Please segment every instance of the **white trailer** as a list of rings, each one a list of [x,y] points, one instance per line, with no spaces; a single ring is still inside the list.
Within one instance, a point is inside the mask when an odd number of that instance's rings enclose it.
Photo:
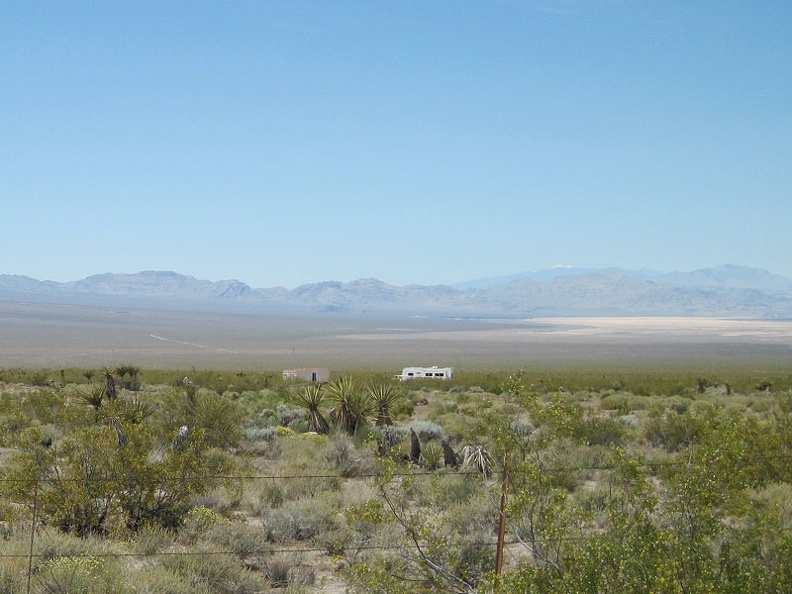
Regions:
[[[400,375],[396,376],[401,381],[412,379],[431,378],[444,380],[453,378],[453,367],[443,367],[433,366],[431,367],[405,367]]]

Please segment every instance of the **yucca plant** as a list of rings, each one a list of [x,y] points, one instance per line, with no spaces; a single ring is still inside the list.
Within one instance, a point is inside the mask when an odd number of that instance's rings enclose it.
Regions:
[[[430,469],[437,469],[444,465],[444,454],[442,445],[435,441],[431,441],[423,445],[421,450],[420,459],[421,463]]]
[[[472,446],[468,445],[463,448],[462,453],[462,468],[468,470],[475,470],[487,476],[491,473],[493,466],[493,461],[491,456],[483,446]]]
[[[98,418],[99,411],[103,404],[107,393],[105,384],[91,384],[87,393],[80,395],[76,400],[93,408]]]
[[[140,424],[155,413],[156,409],[155,405],[150,402],[137,397],[132,397],[121,401],[120,411],[128,422],[135,424]]]
[[[140,383],[138,376],[141,369],[133,365],[119,365],[113,371],[119,376],[121,381],[121,387],[134,391],[140,389]],[[130,379],[126,379],[128,375]]]
[[[328,389],[328,397],[334,403],[330,413],[331,422],[351,435],[355,434],[360,428],[368,424],[369,420],[375,413],[375,409],[372,400],[366,392],[360,390],[354,380],[348,377],[342,377],[330,382]]]
[[[367,387],[366,392],[376,412],[376,418],[375,422],[376,426],[380,427],[392,425],[391,411],[402,394],[400,389],[396,386],[392,384],[371,384]]]
[[[314,383],[307,386],[301,391],[297,392],[294,397],[297,403],[307,411],[307,418],[308,430],[321,434],[326,434],[329,429],[329,425],[320,409],[325,397],[321,384]]]

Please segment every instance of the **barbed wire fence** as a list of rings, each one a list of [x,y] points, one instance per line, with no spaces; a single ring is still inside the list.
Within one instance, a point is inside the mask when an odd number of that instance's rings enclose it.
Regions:
[[[31,594],[37,560],[57,557],[106,559],[213,556],[237,556],[239,551],[230,549],[161,551],[129,552],[112,551],[108,552],[83,552],[67,551],[62,554],[50,550],[43,552],[37,550],[37,539],[42,529],[47,526],[40,519],[41,505],[40,499],[45,486],[61,483],[98,483],[116,481],[123,477],[112,476],[92,477],[25,478],[0,477],[0,483],[13,483],[30,487],[29,520],[21,524],[29,523],[27,551],[11,553],[0,550],[0,560],[27,560],[26,579],[26,593]],[[353,477],[335,473],[307,474],[260,474],[204,475],[196,478],[220,481],[283,481],[313,479],[333,481],[357,479],[368,479],[373,480],[381,476],[381,473],[356,473]],[[272,546],[262,547],[262,551],[269,555],[284,554],[319,554],[328,552],[327,546],[314,546],[297,545],[293,546]],[[358,551],[391,551],[401,549],[396,545],[370,544],[355,543],[354,548]],[[427,471],[410,471],[406,472],[395,472],[389,475],[395,478],[418,477],[431,477],[437,474]],[[476,475],[481,473],[473,471],[456,470],[445,474],[466,475]],[[495,542],[490,540],[475,543],[475,546],[483,547],[496,546]],[[183,478],[173,476],[165,479],[176,480]],[[266,535],[262,532],[262,541],[266,541]]]
[[[40,518],[40,496],[44,491],[42,487],[48,484],[71,482],[110,482],[118,480],[122,477],[105,476],[101,477],[16,478],[0,477],[0,483],[13,483],[31,485],[30,521],[26,553],[11,553],[0,551],[0,559],[23,559],[27,561],[27,583],[26,594],[30,594],[37,559],[59,556],[57,552],[37,552],[37,537],[41,529],[45,527]],[[381,472],[362,472],[349,476],[337,473],[305,474],[261,474],[205,475],[198,478],[222,481],[282,481],[310,479],[340,481],[356,479],[376,480],[383,477]],[[62,556],[77,558],[81,557],[96,558],[135,558],[197,556],[238,556],[238,551],[227,549],[201,550],[126,552],[67,552]],[[587,465],[567,465],[555,467],[550,466],[542,468],[542,473],[601,471],[613,471],[619,467],[614,464],[591,464]],[[265,554],[315,554],[328,552],[327,546],[268,546]],[[639,464],[652,472],[667,467],[691,466],[691,462],[683,460],[643,461]],[[493,526],[493,537],[471,543],[477,547],[490,547],[524,545],[521,539],[508,539],[499,543],[494,534],[499,526]],[[438,476],[437,472],[426,470],[411,470],[389,473],[392,478],[429,478]],[[355,543],[354,548],[360,551],[388,551],[404,549],[399,545]],[[443,469],[443,475],[473,476],[482,474],[479,470]],[[775,455],[754,457],[753,461],[792,460],[792,454]],[[491,486],[497,487],[509,479],[492,474],[488,477]],[[573,541],[582,540],[586,537],[562,536],[556,540]],[[500,509],[498,515],[509,524],[510,520]],[[182,477],[168,477],[173,481]],[[262,533],[262,539],[266,539],[266,535]]]

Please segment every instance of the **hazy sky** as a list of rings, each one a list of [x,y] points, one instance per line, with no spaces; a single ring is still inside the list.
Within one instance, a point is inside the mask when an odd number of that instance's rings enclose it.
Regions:
[[[760,267],[792,278],[792,4],[787,0],[631,0],[265,1],[144,0],[72,1],[5,0],[0,6],[0,272],[66,282],[97,273],[172,270],[207,280],[238,279],[257,288],[374,276],[391,284],[440,284],[561,265],[687,270],[727,263]]]

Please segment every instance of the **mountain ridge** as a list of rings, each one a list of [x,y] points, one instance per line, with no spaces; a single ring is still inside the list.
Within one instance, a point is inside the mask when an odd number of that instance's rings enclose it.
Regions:
[[[678,316],[737,317],[772,319],[792,317],[792,280],[762,269],[726,264],[692,271],[667,273],[643,269],[634,271],[617,268],[594,269],[561,267],[498,277],[490,277],[449,285],[391,285],[375,278],[362,278],[347,282],[327,281],[303,284],[293,289],[282,287],[254,288],[236,279],[209,281],[171,271],[148,270],[135,273],[104,273],[62,283],[19,275],[0,274],[0,301],[28,301],[113,307],[131,307],[268,314],[387,316],[480,317]]]

